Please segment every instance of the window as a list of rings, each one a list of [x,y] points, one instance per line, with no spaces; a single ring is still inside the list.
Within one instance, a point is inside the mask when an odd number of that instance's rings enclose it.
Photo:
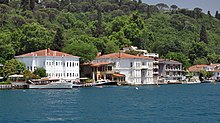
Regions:
[[[75,77],[74,73],[73,72],[73,77]]]
[[[67,73],[67,77],[69,77],[69,73]]]
[[[58,62],[56,62],[56,67],[58,64]]]
[[[72,62],[72,66],[74,67],[74,62]]]
[[[71,68],[71,63],[72,62],[69,62],[70,64],[69,64]]]
[[[133,67],[133,63],[131,61],[130,66],[131,67]]]
[[[68,62],[66,63],[67,65],[68,68]]]

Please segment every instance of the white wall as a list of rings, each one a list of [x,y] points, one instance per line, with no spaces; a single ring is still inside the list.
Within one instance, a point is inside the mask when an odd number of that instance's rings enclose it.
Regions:
[[[113,67],[113,71],[118,72],[125,75],[125,80],[130,84],[153,84],[153,60],[149,59],[136,59],[132,58],[128,59],[113,59],[103,58],[99,58],[93,61],[96,62],[111,62],[115,63],[115,66]],[[143,67],[146,71],[146,72],[143,76],[142,73]],[[144,67],[143,65],[144,63]]]
[[[42,67],[46,69],[46,74],[47,72],[48,77],[57,77],[69,79],[73,79],[80,78],[79,69],[79,58],[71,57],[63,57],[41,56],[34,56],[30,57],[23,57],[15,58],[18,60],[24,63],[25,63],[27,69],[31,71],[32,72],[38,67]]]

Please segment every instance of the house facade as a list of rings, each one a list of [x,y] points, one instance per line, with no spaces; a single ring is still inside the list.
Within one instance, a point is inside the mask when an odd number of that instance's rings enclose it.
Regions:
[[[194,65],[188,68],[188,71],[194,74],[192,75],[195,76],[199,76],[201,70],[202,71],[207,71],[212,73],[212,77],[210,79],[216,80],[220,80],[220,64],[211,64],[209,65]]]
[[[81,57],[75,56],[58,51],[54,51],[49,49],[44,49],[46,50],[42,50],[25,54],[17,56],[15,58],[20,61],[24,63],[25,63],[27,69],[32,72],[37,68],[39,67],[43,67],[46,71],[48,77],[55,77],[67,79],[76,79],[80,77],[79,68],[79,58]]]
[[[153,63],[154,59],[146,57],[137,56],[124,53],[114,53],[110,54],[99,56],[93,61],[93,63],[106,62],[112,63],[113,65],[112,70],[116,73],[125,75],[125,81],[129,84],[155,84],[153,81]]]
[[[91,78],[95,81],[102,80],[109,80],[121,83],[124,82],[125,82],[125,75],[123,74],[115,73],[112,68],[113,68],[113,63],[107,62],[99,62],[97,63],[90,63],[88,64],[86,63],[80,66],[80,73],[81,77]]]
[[[159,63],[159,75],[160,77],[165,79],[168,82],[176,82],[178,80],[183,80],[184,75],[183,77],[183,75],[184,71],[182,65],[183,64],[177,61],[166,59],[158,59]]]

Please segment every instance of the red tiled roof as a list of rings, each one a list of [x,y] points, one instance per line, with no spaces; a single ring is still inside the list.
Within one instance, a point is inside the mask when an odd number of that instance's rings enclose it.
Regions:
[[[109,62],[101,62],[97,63],[92,63],[91,66],[93,67],[97,67],[98,66],[112,64]]]
[[[188,70],[192,72],[198,72],[204,69],[202,68],[207,66],[209,65],[195,65],[188,68]]]
[[[214,66],[212,67],[220,66],[220,64],[211,64],[208,66]]]
[[[118,59],[116,58],[129,59],[133,58],[142,59],[152,59],[148,57],[137,56],[124,53],[111,53],[113,54],[109,54],[96,57],[99,58],[107,58]]]
[[[41,50],[29,53],[20,55],[18,56],[14,56],[17,57],[22,57],[37,56],[65,56],[79,58],[78,56],[74,56],[69,54],[57,51],[50,50],[49,48],[47,49]]]
[[[176,62],[181,63],[178,61],[167,59],[158,59],[159,62],[167,61],[172,62]]]
[[[118,74],[114,73],[113,76],[118,77],[124,77],[126,75],[122,74]]]

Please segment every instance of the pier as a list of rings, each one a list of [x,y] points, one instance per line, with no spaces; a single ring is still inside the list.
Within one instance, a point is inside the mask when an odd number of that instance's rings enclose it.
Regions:
[[[4,85],[0,85],[0,90],[5,89],[12,89],[12,85],[10,84],[6,84]]]

